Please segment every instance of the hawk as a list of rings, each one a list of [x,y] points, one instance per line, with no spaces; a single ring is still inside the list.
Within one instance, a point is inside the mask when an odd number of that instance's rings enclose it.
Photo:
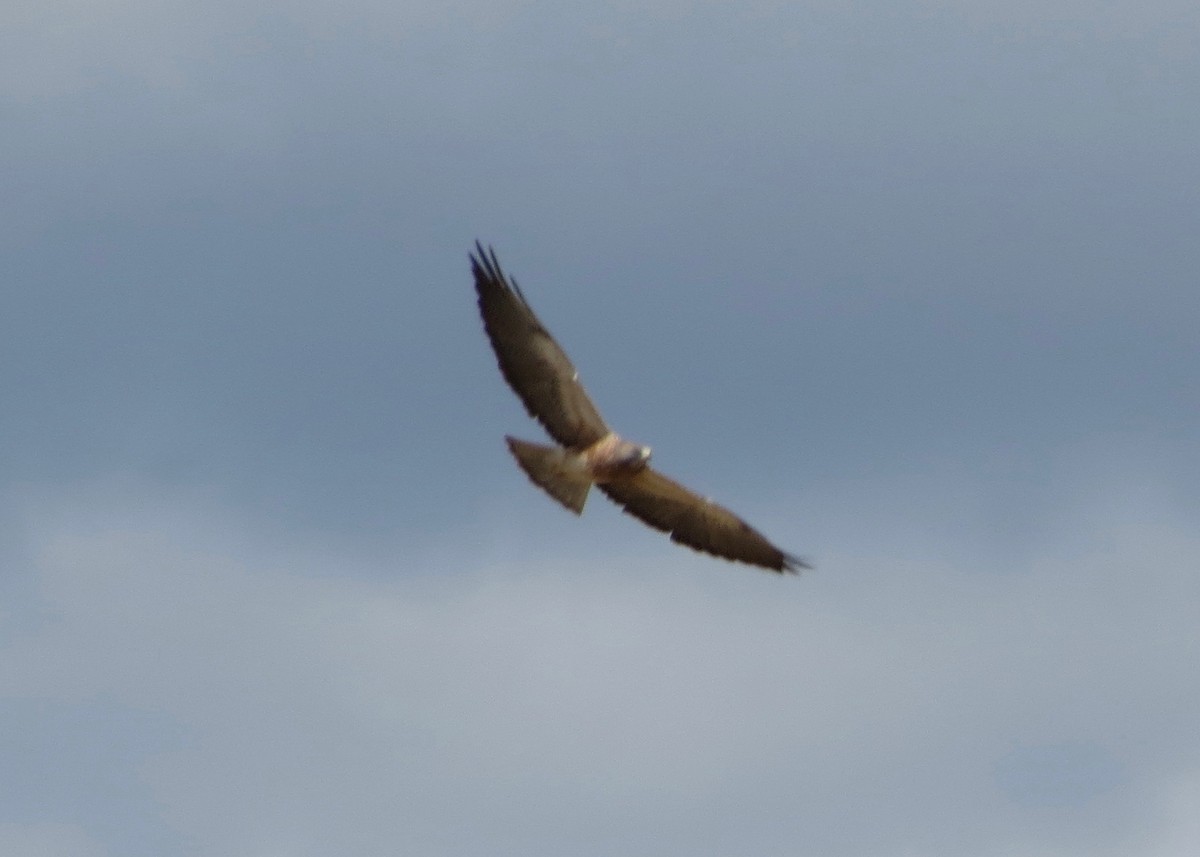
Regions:
[[[492,249],[478,243],[470,258],[482,320],[502,374],[532,417],[540,423],[559,446],[549,446],[506,437],[509,449],[531,481],[576,515],[581,514],[592,483],[627,512],[652,527],[668,533],[672,541],[723,558],[783,573],[810,567],[804,561],[781,550],[732,512],[693,492],[650,467],[651,448],[624,440],[609,428],[590,399],[567,355],[537,318],[514,279],[505,276]]]

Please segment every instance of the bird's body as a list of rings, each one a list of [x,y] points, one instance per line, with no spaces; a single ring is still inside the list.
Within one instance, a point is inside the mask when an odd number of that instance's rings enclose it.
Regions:
[[[622,480],[636,475],[647,467],[651,452],[650,448],[624,440],[614,432],[610,433],[583,450],[581,454],[591,472],[593,481],[599,484]]]
[[[662,475],[649,466],[650,448],[627,441],[609,429],[586,393],[569,358],[533,313],[516,283],[505,277],[492,251],[485,252],[479,243],[471,260],[481,315],[502,374],[532,415],[559,445],[548,446],[507,437],[508,446],[518,463],[532,481],[569,510],[581,514],[592,483],[626,511],[651,526],[669,533],[673,541],[718,556],[781,572],[794,572],[808,564],[781,550],[731,512]]]

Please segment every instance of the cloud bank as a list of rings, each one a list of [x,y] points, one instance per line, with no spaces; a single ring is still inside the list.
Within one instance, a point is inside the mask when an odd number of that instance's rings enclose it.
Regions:
[[[481,548],[467,568],[434,567],[412,576],[399,546],[391,569],[285,538],[270,544],[191,497],[127,485],[98,510],[94,489],[44,499],[23,511],[39,621],[5,632],[0,682],[13,723],[55,722],[89,713],[72,744],[22,753],[7,729],[22,788],[53,799],[5,829],[11,841],[42,841],[42,854],[137,853],[137,842],[188,843],[195,853],[662,853],[787,853],[807,849],[834,854],[1108,854],[1181,855],[1198,842],[1182,805],[1195,788],[1198,747],[1194,737],[1197,568],[1200,543],[1164,498],[1112,485],[1100,502],[1083,502],[1023,569],[1007,569],[984,551],[984,568],[926,560],[921,532],[899,539],[865,537],[831,546],[818,571],[789,582],[670,550],[651,560],[630,555]],[[91,785],[125,794],[114,823],[70,817],[84,803],[69,782],[115,743],[124,761]]]

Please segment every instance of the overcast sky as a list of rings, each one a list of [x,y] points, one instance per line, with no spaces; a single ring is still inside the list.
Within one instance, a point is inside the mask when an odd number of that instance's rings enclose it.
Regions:
[[[1183,0],[580,4],[466,0],[318,3],[8,0],[0,23],[0,853],[37,857],[344,855],[830,855],[834,857],[1184,857],[1200,853],[1200,349],[1200,12]],[[689,552],[594,496],[578,521],[530,486],[508,457],[501,436],[543,437],[501,379],[477,317],[466,254],[475,239],[493,244],[617,431],[654,447],[657,467],[733,508],[817,570],[787,580]]]

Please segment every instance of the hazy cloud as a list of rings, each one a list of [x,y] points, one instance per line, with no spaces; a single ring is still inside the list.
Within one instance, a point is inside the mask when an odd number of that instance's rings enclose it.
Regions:
[[[164,721],[128,749],[140,758],[123,787],[143,789],[165,827],[211,854],[267,849],[374,853],[386,847],[437,853],[507,853],[535,849],[651,853],[666,843],[700,853],[728,853],[739,845],[768,852],[815,844],[832,853],[1059,853],[1145,853],[1162,833],[1175,787],[1197,764],[1190,720],[1199,688],[1191,681],[1198,643],[1191,611],[1200,546],[1166,507],[1086,511],[1017,574],[921,563],[906,545],[867,540],[833,547],[821,570],[790,583],[665,552],[666,562],[564,553],[532,562],[481,554],[469,573],[447,568],[419,578],[374,573],[349,560],[285,544],[258,544],[252,533],[177,496],[133,491],[100,512],[64,498],[28,518],[42,621],[6,644],[2,680],[7,699],[102,700],[134,719]],[[97,718],[93,739],[112,741],[122,717]],[[114,832],[110,853],[129,848]]]
[[[523,3],[130,3],[12,2],[0,9],[0,278],[0,768],[0,852],[59,855],[480,853],[1182,856],[1196,851],[1196,594],[1200,375],[1197,211],[1197,13],[1184,3],[624,3],[559,6]],[[465,255],[475,237],[491,243],[573,359],[611,424],[654,449],[662,470],[732,506],[819,570],[786,582],[689,554],[595,498],[580,522],[532,491],[504,455],[502,435],[539,436],[498,376],[473,304]]]

